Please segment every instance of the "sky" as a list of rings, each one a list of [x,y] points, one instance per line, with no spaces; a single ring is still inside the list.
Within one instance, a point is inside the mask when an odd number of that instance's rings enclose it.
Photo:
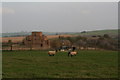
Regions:
[[[2,31],[3,33],[8,32],[12,32],[31,31],[35,31],[52,32],[72,32],[91,31],[95,30],[112,29],[118,29],[118,6],[117,2],[3,2],[2,5],[2,12],[0,10],[0,14],[2,13]]]

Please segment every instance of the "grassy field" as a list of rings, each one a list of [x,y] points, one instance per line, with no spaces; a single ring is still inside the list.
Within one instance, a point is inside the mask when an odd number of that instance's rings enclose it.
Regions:
[[[118,56],[117,58],[118,53],[115,51],[79,51],[79,54],[76,56],[72,57],[68,57],[66,52],[59,52],[54,56],[48,56],[47,51],[3,51],[3,78],[115,78],[119,77],[117,76]]]
[[[94,31],[89,31],[85,33],[76,33],[73,35],[79,35],[86,36],[91,35],[89,36],[94,35],[102,35],[107,34],[111,36],[115,36],[118,35],[118,30],[98,30]]]

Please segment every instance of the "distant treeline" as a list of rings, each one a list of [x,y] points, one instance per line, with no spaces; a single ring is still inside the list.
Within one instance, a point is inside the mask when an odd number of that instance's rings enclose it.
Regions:
[[[120,40],[119,42],[118,37],[113,38],[108,35],[109,34],[104,34],[103,36],[99,36],[85,37],[81,36],[71,37],[59,37],[59,39],[55,39],[51,41],[51,47],[56,48],[58,48],[63,45],[68,46],[76,46],[79,50],[82,46],[82,48],[86,49],[90,47],[92,48],[99,49],[97,48],[101,49],[114,50],[118,50],[118,45],[120,44]]]

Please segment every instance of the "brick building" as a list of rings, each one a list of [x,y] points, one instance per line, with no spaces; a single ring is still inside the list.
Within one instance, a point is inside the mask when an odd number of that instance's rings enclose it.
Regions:
[[[33,49],[46,49],[50,48],[50,42],[47,38],[47,36],[43,35],[42,32],[32,32],[32,34],[28,36],[26,36],[26,37],[23,41],[24,45],[27,47],[31,47]]]

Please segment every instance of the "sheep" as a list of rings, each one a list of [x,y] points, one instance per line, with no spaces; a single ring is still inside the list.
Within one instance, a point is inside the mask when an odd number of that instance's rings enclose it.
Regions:
[[[56,54],[57,50],[53,51],[48,51],[48,55],[50,56],[54,56]]]
[[[76,57],[76,53],[77,54],[79,53],[75,51],[72,51],[68,52],[68,58],[70,54],[71,56],[71,57],[75,55]]]

